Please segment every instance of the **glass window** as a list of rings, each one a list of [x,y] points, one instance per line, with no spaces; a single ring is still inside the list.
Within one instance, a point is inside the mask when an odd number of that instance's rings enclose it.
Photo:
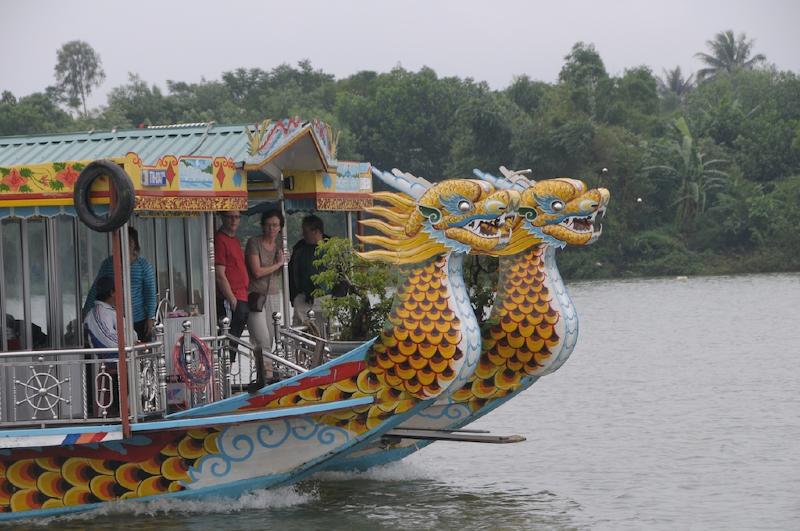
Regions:
[[[187,255],[185,246],[184,221],[182,218],[167,218],[168,239],[170,247],[170,257],[172,272],[172,284],[174,291],[172,299],[174,305],[183,310],[187,309],[189,303],[188,290]]]
[[[203,290],[204,282],[204,258],[203,254],[204,242],[204,227],[203,218],[199,216],[195,216],[186,219],[187,231],[188,235],[187,242],[187,246],[189,251],[190,285],[189,302],[192,306],[191,311],[195,310],[200,313],[204,313],[204,294]]]
[[[6,347],[8,351],[23,350],[27,349],[24,313],[23,280],[22,244],[21,229],[21,220],[5,218],[1,221],[2,235],[3,257],[3,291],[5,306],[5,323]]]
[[[56,257],[55,264],[59,272],[54,276],[58,279],[61,299],[61,312],[62,341],[64,347],[77,347],[82,345],[82,337],[78,317],[80,296],[76,268],[76,255],[77,243],[75,239],[75,218],[68,215],[60,215],[55,218],[56,233],[55,237]]]
[[[151,263],[154,267],[156,272],[158,296],[159,300],[165,296],[167,289],[171,288],[169,271],[169,267],[167,249],[167,230],[165,218],[156,218],[154,221],[154,246],[156,253],[156,261]]]
[[[135,227],[138,232],[140,245],[141,248],[140,255],[148,261],[155,269],[156,259],[155,227],[154,220],[150,218],[137,218],[138,222]],[[161,292],[161,287],[157,285],[157,290]]]
[[[105,233],[101,233],[90,230],[87,226],[82,223],[78,223],[79,242],[81,251],[79,254],[80,272],[80,283],[81,303],[82,305],[100,268],[102,261],[110,255],[110,235]]]
[[[49,274],[46,249],[47,241],[47,227],[44,219],[28,219],[27,224],[28,262],[30,285],[30,314],[32,345],[33,349],[41,349],[53,347],[54,343],[51,334],[50,321]]]

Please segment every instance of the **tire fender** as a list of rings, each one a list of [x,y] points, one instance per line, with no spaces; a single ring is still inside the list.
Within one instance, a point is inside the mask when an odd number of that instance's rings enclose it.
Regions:
[[[125,224],[132,215],[135,204],[135,192],[132,181],[120,165],[110,160],[97,160],[88,164],[81,172],[74,186],[73,196],[75,209],[79,219],[91,229],[98,232],[109,232],[118,228]],[[109,184],[116,192],[116,204],[111,207],[107,215],[96,214],[90,203],[90,190],[95,180],[104,175],[109,178]]]

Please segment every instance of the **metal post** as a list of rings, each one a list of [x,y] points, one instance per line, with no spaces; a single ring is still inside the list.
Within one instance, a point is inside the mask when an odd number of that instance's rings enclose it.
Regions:
[[[221,321],[221,334],[223,337],[220,351],[223,357],[223,364],[225,372],[224,378],[227,383],[225,391],[225,396],[227,397],[231,395],[232,380],[231,377],[231,364],[228,344],[229,342],[227,338],[230,328],[230,320],[228,317],[224,317]]]
[[[282,317],[281,312],[274,312],[272,315],[274,331],[274,347],[273,352],[276,354],[282,350],[282,344],[280,340],[281,321]]]
[[[221,400],[224,396],[223,378],[221,374],[220,355],[218,345],[218,341],[214,340],[211,344],[215,347],[212,350],[212,369],[213,373],[212,392],[212,401]]]
[[[166,357],[166,349],[164,343],[164,326],[161,322],[154,326],[155,341],[159,343],[159,350],[157,362],[157,367],[159,383],[159,393],[160,407],[164,415],[168,414],[167,393],[167,380]]]
[[[205,322],[207,323],[208,329],[212,335],[217,332],[216,281],[215,252],[214,237],[214,213],[205,213],[206,226],[207,250],[207,280],[205,288],[206,297]]]
[[[273,346],[273,355],[281,357],[285,357],[285,356],[280,334],[281,330],[281,322],[282,316],[280,312],[273,312],[272,316],[274,333]],[[275,373],[282,370],[282,366],[278,365],[271,360],[269,362],[273,368],[273,377],[275,377]]]
[[[286,322],[290,323],[291,307],[289,284],[289,261],[290,257],[288,243],[288,229],[286,225],[282,231],[282,240],[284,260],[282,275],[283,301],[283,314],[286,318]],[[283,174],[282,170],[279,176],[278,191],[278,197],[281,207],[281,212],[284,220],[286,220],[285,196],[284,189]]]
[[[195,361],[192,345],[192,326],[191,321],[188,319],[182,322],[182,332],[183,346],[182,351],[184,363],[186,364],[187,372],[194,369]],[[196,393],[193,387],[189,385],[189,382],[184,382],[190,391],[190,407],[194,407],[196,403]]]

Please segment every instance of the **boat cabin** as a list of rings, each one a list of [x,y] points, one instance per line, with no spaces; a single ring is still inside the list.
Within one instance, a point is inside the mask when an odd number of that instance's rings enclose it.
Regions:
[[[336,160],[337,136],[331,127],[321,122],[284,119],[247,126],[221,126],[203,123],[119,131],[8,137],[0,138],[0,313],[5,319],[0,331],[0,427],[39,426],[113,420],[139,422],[224,398],[257,381],[257,358],[247,340],[238,341],[227,335],[226,322],[217,320],[212,236],[219,224],[217,214],[226,211],[258,212],[276,204],[286,213],[316,211],[339,213],[346,235],[353,236],[354,213],[371,204],[372,184],[369,163]],[[154,269],[157,296],[156,329],[151,342],[136,342],[130,297],[124,298],[124,342],[119,349],[88,349],[82,308],[102,262],[112,255],[118,238],[119,264],[130,263],[129,227],[137,230],[141,255]],[[107,233],[92,230],[79,219],[73,192],[80,173],[94,160],[107,159],[120,167],[131,181],[135,199],[134,210],[123,226]],[[281,339],[268,354],[285,376],[304,371],[325,349],[313,335],[287,327],[292,309],[284,295],[283,314],[274,321]],[[115,207],[113,178],[96,179],[86,202],[97,216]],[[130,268],[121,267],[122,284],[129,293]],[[226,352],[234,347],[241,353],[233,364]],[[107,395],[120,395],[121,404],[113,405]],[[283,230],[283,245],[288,257],[289,242]],[[289,293],[285,266],[283,293]]]

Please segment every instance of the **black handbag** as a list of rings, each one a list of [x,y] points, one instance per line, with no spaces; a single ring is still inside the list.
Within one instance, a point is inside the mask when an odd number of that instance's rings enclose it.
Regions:
[[[256,292],[250,292],[248,295],[248,303],[249,311],[254,312],[262,312],[266,301],[266,295]]]

